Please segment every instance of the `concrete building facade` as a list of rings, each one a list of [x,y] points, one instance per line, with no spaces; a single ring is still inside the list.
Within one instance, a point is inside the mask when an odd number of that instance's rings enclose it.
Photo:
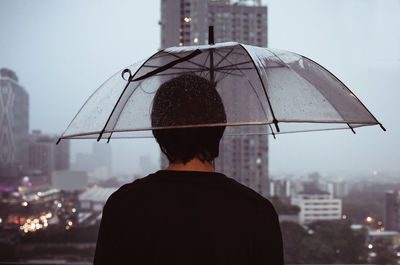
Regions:
[[[260,1],[201,0],[163,0],[161,3],[161,19],[159,23],[161,27],[161,48],[173,46],[201,45],[208,43],[208,27],[213,25],[215,29],[215,42],[235,41],[247,44],[265,47],[267,46],[267,7],[261,5]]]
[[[384,218],[383,223],[385,230],[400,231],[400,210],[399,212],[400,200],[399,192],[400,191],[396,190],[385,191],[385,199]]]
[[[68,170],[70,166],[70,145],[69,141],[63,141],[56,146],[57,136],[53,136],[44,134],[39,130],[34,130],[30,136],[30,140],[28,150],[29,160],[28,167],[34,174],[48,177],[49,181],[51,180],[52,174],[55,170]]]
[[[28,162],[28,153],[27,153],[29,129],[29,96],[25,89],[19,84],[17,75],[12,71],[3,67],[0,71],[0,169],[26,166]],[[10,171],[7,170],[0,170],[0,176]]]
[[[77,153],[76,156],[75,162],[72,167],[75,170],[80,171],[84,171],[88,172],[91,181],[99,181],[111,178],[112,174],[112,150],[110,145],[103,143],[93,143],[92,148],[92,153]]]
[[[342,203],[341,199],[333,198],[333,196],[327,192],[319,191],[305,191],[295,194],[291,198],[291,204],[299,206],[301,210],[299,217],[300,224],[307,224],[311,223],[315,221],[324,220],[340,220],[342,217]]]

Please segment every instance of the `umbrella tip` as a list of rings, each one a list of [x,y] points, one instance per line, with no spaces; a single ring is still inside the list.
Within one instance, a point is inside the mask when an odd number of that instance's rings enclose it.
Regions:
[[[208,42],[209,45],[211,45],[215,44],[214,39],[214,26],[209,26]]]
[[[278,125],[278,121],[275,119],[274,118],[273,122],[275,126],[277,132],[279,133],[280,131],[280,129]]]
[[[382,130],[386,132],[386,130],[384,126],[380,123],[379,124]]]
[[[60,143],[61,139],[61,137],[57,140],[56,145],[58,145]]]
[[[354,135],[355,133],[356,135],[356,133],[352,126],[351,127],[349,123],[347,123],[348,127],[350,128]]]

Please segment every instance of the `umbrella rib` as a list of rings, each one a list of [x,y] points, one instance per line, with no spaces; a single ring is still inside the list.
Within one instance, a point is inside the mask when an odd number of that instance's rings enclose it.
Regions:
[[[200,68],[196,68],[182,67],[175,67],[175,66],[168,69],[184,70],[188,69],[191,70],[196,70]],[[156,68],[160,68],[162,66],[150,65],[146,65],[142,67]],[[206,70],[208,69],[206,67],[202,67]]]
[[[255,68],[251,67],[246,67],[242,68],[239,69],[243,70],[252,70]],[[268,68],[280,68],[284,66],[282,66],[268,66]],[[225,66],[218,69],[224,68],[222,69],[229,69],[227,68],[232,66],[229,65],[227,66]],[[250,62],[251,61],[247,62],[250,63]]]
[[[274,139],[276,139],[275,133],[273,131],[271,124],[268,124],[269,128],[270,126],[271,133]]]
[[[220,67],[220,69],[223,69],[229,67],[235,67],[239,65],[248,64],[252,62],[253,61],[247,61],[234,64],[227,59],[226,60],[232,64],[230,65],[228,65]]]
[[[262,85],[263,89],[269,105],[271,112],[271,114],[273,118],[273,122],[275,125],[277,131],[279,134],[280,130],[278,124],[278,122],[276,118],[268,95],[263,81],[262,80],[261,75],[254,61],[245,47],[241,44],[239,44],[245,51],[249,57],[252,62],[258,76]]]
[[[195,51],[184,57],[177,57],[180,58],[167,64],[144,75],[133,80],[131,81],[137,81],[145,79],[152,76],[169,69],[175,65],[180,63],[183,62],[188,61],[192,58],[202,53],[199,49],[196,49]]]
[[[216,68],[216,71],[227,74],[238,76],[247,76],[240,70],[242,69],[237,67],[238,64],[233,64],[230,60],[226,58],[226,60],[232,64],[228,66],[231,67],[233,66],[235,68],[226,68],[224,67]],[[242,75],[234,74],[231,73],[235,70],[239,70],[240,71]],[[217,54],[222,57],[220,53],[217,50],[216,52]],[[220,81],[227,77],[225,77],[220,80],[218,81]]]
[[[221,60],[214,66],[215,70],[227,57],[228,56],[233,52],[234,48],[232,48],[229,52],[224,55],[223,57],[221,56],[222,55],[218,53],[222,58],[221,57]]]
[[[132,91],[128,97],[128,99],[124,102],[123,107],[122,107],[120,112],[119,113],[117,118],[116,119],[115,123],[113,127],[115,127],[115,126],[117,123],[126,105],[129,100],[129,99],[136,90],[141,87],[141,83],[137,85]],[[108,138],[107,142],[108,144],[110,140],[113,133],[114,132],[111,132]],[[148,93],[146,92],[142,89],[143,92]]]
[[[222,68],[217,68],[217,70],[252,70],[254,69],[253,67],[249,67],[241,68],[237,67],[231,68],[226,67]]]
[[[210,53],[207,53],[207,55],[203,63],[203,67],[204,67],[208,69],[209,68],[205,67],[207,61],[210,55]]]
[[[156,75],[158,76],[169,76],[174,75],[181,74],[181,72],[171,72],[167,73],[162,73]],[[200,70],[195,70],[184,72],[187,73],[194,73],[201,72],[199,73],[205,72],[208,70],[204,70],[198,69]]]
[[[207,72],[209,69],[206,67],[205,66],[207,61],[210,56],[210,52],[209,54],[208,52],[203,63],[203,69],[205,68]],[[206,77],[205,73],[204,75],[202,74],[206,71],[202,71],[200,72],[200,76],[206,78]]]
[[[187,60],[185,61],[193,64],[201,68],[204,68],[209,69],[203,65],[193,62],[189,60]],[[170,53],[171,56],[181,59],[182,58],[172,53]]]
[[[219,71],[215,71],[218,72],[228,75],[236,76],[240,77],[243,75],[239,74],[235,73],[235,74],[231,72],[233,71],[225,71],[217,70]],[[223,80],[224,79],[220,79],[219,81]]]

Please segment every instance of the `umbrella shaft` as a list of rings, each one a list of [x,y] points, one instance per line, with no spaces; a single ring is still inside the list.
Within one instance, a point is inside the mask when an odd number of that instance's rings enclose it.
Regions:
[[[213,49],[210,49],[210,81],[213,85],[214,83],[214,62],[213,53]]]

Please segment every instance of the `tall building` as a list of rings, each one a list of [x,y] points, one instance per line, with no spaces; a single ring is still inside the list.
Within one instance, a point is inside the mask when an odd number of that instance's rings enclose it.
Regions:
[[[110,178],[112,175],[112,150],[110,145],[103,143],[93,143],[92,148],[92,152],[87,154],[85,153],[78,153],[76,156],[76,160],[73,166],[73,169],[79,171],[85,171],[89,173],[89,177],[93,180],[104,180]]]
[[[397,191],[390,190],[385,192],[385,199],[384,218],[383,223],[385,230],[390,231],[394,230],[395,231],[400,231],[400,213],[399,209],[400,203],[400,198],[399,191],[395,190]]]
[[[70,148],[69,141],[63,141],[56,146],[57,136],[53,136],[44,134],[39,130],[33,130],[32,134],[30,135],[29,152],[28,151],[29,157],[29,169],[33,171],[37,175],[47,176],[50,182],[50,180],[54,171],[59,170],[68,170],[70,166]]]
[[[70,141],[66,140],[67,141],[62,141],[58,144],[55,147],[55,160],[54,169],[57,170],[69,170],[70,168]],[[54,140],[57,138],[53,138]]]
[[[173,46],[182,46],[204,44],[208,44],[208,27],[213,24],[215,28],[215,42],[235,41],[263,47],[267,47],[267,7],[261,5],[260,1],[253,1],[207,0],[161,0],[161,19],[159,24],[161,25],[161,48]]]
[[[218,42],[235,41],[247,44],[263,47],[267,47],[267,6],[261,6],[260,1],[241,1],[231,4],[230,1],[211,1],[209,3],[209,10],[208,19],[209,25],[215,25],[215,41]],[[248,2],[256,3],[256,5],[249,6]]]
[[[215,42],[237,41],[242,43],[265,47],[267,46],[267,7],[261,5],[260,1],[249,1],[241,0],[237,1],[223,0],[161,0],[161,7],[161,48],[176,46],[208,44],[208,26],[214,25]],[[215,161],[216,170],[224,173],[256,191],[266,197],[269,192],[268,161],[268,137],[264,135],[248,135],[246,136],[225,136],[221,141],[219,158]],[[251,105],[250,100],[236,95],[232,100],[239,100],[244,104]],[[161,166],[165,167],[168,163],[164,155],[161,159]]]
[[[19,84],[17,75],[13,71],[3,68],[0,71],[0,177],[8,177],[8,173],[10,173],[12,168],[20,168],[27,165],[28,161],[28,154],[27,150],[28,146],[29,122],[29,96],[25,89]]]

